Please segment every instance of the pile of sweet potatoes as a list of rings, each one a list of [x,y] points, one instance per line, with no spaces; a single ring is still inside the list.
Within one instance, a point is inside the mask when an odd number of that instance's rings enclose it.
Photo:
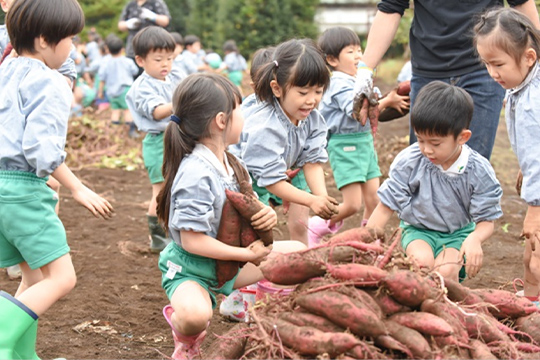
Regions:
[[[445,281],[439,274],[422,272],[397,249],[398,237],[389,246],[374,240],[375,232],[362,228],[338,234],[321,246],[298,253],[284,254],[274,257],[260,266],[266,278],[276,284],[296,286],[296,290],[289,296],[268,296],[250,309],[252,322],[248,328],[239,333],[227,335],[242,338],[242,349],[232,353],[241,353],[243,358],[321,358],[360,359],[405,358],[423,359],[448,358],[481,359],[540,357],[540,316],[538,308],[527,299],[518,297],[512,292],[495,289],[472,290],[452,281]]]

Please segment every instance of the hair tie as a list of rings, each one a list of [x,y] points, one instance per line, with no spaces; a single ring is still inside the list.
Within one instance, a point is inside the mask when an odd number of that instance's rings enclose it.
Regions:
[[[278,67],[278,63],[277,60],[274,60],[273,63],[274,63],[276,67]]]
[[[177,123],[175,124],[180,125],[181,121],[181,119],[175,115],[171,115],[170,119],[171,121]]]

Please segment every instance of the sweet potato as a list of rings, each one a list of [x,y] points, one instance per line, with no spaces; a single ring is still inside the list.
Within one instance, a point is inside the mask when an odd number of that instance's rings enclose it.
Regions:
[[[360,289],[355,289],[352,293],[353,297],[367,306],[380,318],[381,318],[385,315],[382,310],[380,306],[378,304],[367,292]]]
[[[469,336],[462,323],[459,319],[463,318],[464,314],[456,315],[449,304],[438,301],[431,299],[426,299],[421,305],[421,311],[428,312],[438,316],[447,322],[451,326],[453,330],[455,335],[460,342],[468,342]]]
[[[445,279],[444,283],[447,290],[448,298],[455,302],[459,302],[466,305],[477,305],[474,310],[481,312],[487,312],[486,306],[480,305],[483,303],[483,299],[477,294],[470,289],[462,285],[458,282],[450,279]]]
[[[247,219],[243,218],[241,218],[241,227],[240,238],[241,246],[244,247],[248,247],[259,238],[256,232],[251,225],[251,224]]]
[[[453,334],[453,329],[445,320],[431,313],[418,311],[420,312],[416,312],[400,313],[392,315],[389,319],[396,322],[401,325],[415,330],[428,336],[448,336]]]
[[[214,341],[212,346],[209,350],[209,352],[204,354],[204,359],[217,359],[221,360],[230,359],[240,359],[244,352],[247,337],[241,336],[240,332],[247,328],[246,323],[239,323],[234,326],[222,336],[228,340],[224,341]]]
[[[237,247],[241,246],[240,236],[241,226],[241,218],[239,213],[235,209],[230,201],[226,200],[223,206],[221,219],[216,239],[228,245]],[[240,263],[235,261],[216,260],[216,275],[219,287],[223,286],[228,281],[234,278],[239,271]]]
[[[431,358],[431,348],[426,340],[420,333],[415,330],[408,328],[390,320],[385,320],[384,323],[389,335],[404,345],[413,354],[414,358],[426,359]]]
[[[465,316],[464,319],[466,329],[470,337],[480,339],[486,343],[495,342],[493,341],[509,342],[510,338],[503,332],[499,329],[497,325],[498,321],[490,315],[482,313],[478,313],[474,316]]]
[[[270,282],[281,285],[293,285],[302,283],[314,277],[322,276],[327,272],[323,262],[317,261],[310,257],[305,256],[303,252],[291,252],[293,253],[281,254],[276,254],[261,264],[259,268],[260,268],[265,278]]]
[[[396,350],[401,352],[408,356],[410,358],[414,358],[414,357],[410,350],[404,345],[400,342],[392,337],[388,335],[382,335],[375,338],[375,344],[380,347],[391,350]]]
[[[471,339],[469,345],[470,343],[470,350],[471,356],[473,359],[484,360],[496,360],[497,358],[490,350],[490,348],[486,344],[479,340],[475,339]]]
[[[533,340],[538,344],[540,344],[540,313],[534,313],[527,316],[518,318],[515,323],[516,329],[526,333],[527,334],[532,337]]]
[[[340,332],[334,333],[324,332],[312,327],[302,326],[297,326],[281,319],[275,319],[273,322],[279,334],[279,337],[285,345],[299,352],[300,354],[314,356],[326,353],[332,358],[344,353],[359,344],[359,340],[352,335],[344,332]]]
[[[382,320],[366,306],[358,301],[336,291],[330,291],[326,291],[311,293],[306,293],[299,295],[296,299],[297,304],[308,311],[324,317],[336,324],[344,328],[349,328],[355,334],[359,336],[370,336],[375,337],[386,333]]]
[[[419,274],[411,271],[403,270],[399,270],[391,274],[382,281],[392,297],[402,304],[414,308],[420,306],[421,303],[429,297],[430,291],[430,287]]]
[[[496,317],[500,319],[509,318],[519,318],[534,313],[538,313],[539,309],[529,300],[527,298],[518,296],[511,292],[503,290],[493,289],[478,289],[473,291],[473,292],[481,297],[483,301],[493,305],[497,308],[489,307],[489,311]]]
[[[286,321],[298,326],[308,326],[313,327],[325,332],[340,332],[344,331],[344,329],[325,318],[317,315],[306,312],[294,311],[296,312],[286,312],[279,314],[279,318]]]
[[[253,196],[248,195],[232,191],[226,189],[225,191],[227,198],[232,204],[236,210],[240,213],[240,215],[249,221],[251,221],[251,218],[262,209],[266,206],[263,204]],[[271,230],[265,231],[255,229],[256,233],[258,234],[260,239],[264,242],[265,246],[271,245],[273,242],[273,235]]]
[[[387,276],[388,276],[388,272],[377,267],[376,266],[352,263],[347,264],[334,265],[328,264],[327,267],[327,272],[333,277],[338,280],[362,282],[362,281],[371,282],[378,282]]]
[[[377,303],[381,309],[383,313],[389,316],[396,313],[403,312],[407,312],[412,310],[408,307],[399,303],[390,296],[387,292],[383,291],[367,291],[370,295]]]

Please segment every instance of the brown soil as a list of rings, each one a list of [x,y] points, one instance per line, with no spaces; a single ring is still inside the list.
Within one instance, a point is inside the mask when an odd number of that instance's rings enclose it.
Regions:
[[[85,169],[77,172],[78,176],[113,203],[116,211],[115,217],[109,221],[95,219],[84,209],[77,205],[64,189],[62,193],[60,216],[66,228],[74,264],[78,275],[78,284],[71,293],[52,307],[40,320],[37,348],[38,354],[44,359],[60,357],[86,359],[163,359],[174,351],[170,330],[160,311],[168,301],[160,285],[160,273],[157,267],[158,255],[149,253],[147,245],[147,226],[145,214],[151,193],[150,185],[144,170],[126,171],[115,169]],[[518,169],[516,159],[510,148],[504,124],[502,120],[492,161],[504,189],[503,204],[504,216],[496,222],[496,232],[485,245],[484,267],[475,279],[467,280],[465,284],[475,288],[495,288],[508,285],[514,278],[522,276],[522,256],[523,246],[519,236],[526,207],[514,191],[514,180]],[[408,143],[404,136],[408,133],[407,117],[396,122],[381,124],[377,142],[381,167],[384,174],[396,153]],[[204,348],[233,324],[215,313]],[[9,280],[5,272],[0,272],[0,289],[14,293],[19,283]],[[286,220],[277,208],[280,219],[278,238],[287,239]],[[329,173],[327,182],[330,195],[341,198]],[[345,228],[359,227],[361,216],[347,219]],[[387,227],[388,233],[398,224],[395,216]]]

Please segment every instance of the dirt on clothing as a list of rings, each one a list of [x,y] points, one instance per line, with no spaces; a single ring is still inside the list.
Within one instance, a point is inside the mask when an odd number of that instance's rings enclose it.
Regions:
[[[64,223],[78,280],[76,288],[40,318],[37,346],[37,354],[44,359],[63,357],[69,359],[166,359],[173,351],[173,342],[170,329],[162,315],[162,308],[169,302],[160,285],[161,274],[157,266],[158,255],[149,252],[146,214],[151,193],[151,186],[144,170],[128,171],[113,169],[86,169],[76,172],[77,176],[99,193],[109,199],[115,208],[116,214],[110,222],[96,219],[72,199],[63,188],[61,192],[60,217]],[[501,119],[492,161],[504,191],[502,202],[504,216],[496,222],[494,235],[484,246],[484,264],[478,276],[463,283],[474,288],[496,288],[505,286],[508,290],[513,279],[522,277],[523,242],[519,238],[526,209],[525,203],[517,196],[514,185],[518,168],[517,161],[510,147],[503,118]],[[383,179],[391,162],[399,150],[407,146],[408,117],[393,122],[380,124],[376,140]],[[235,324],[226,320],[216,311],[203,346],[203,351],[220,335]],[[275,234],[276,239],[288,239],[287,220],[282,214],[281,208],[275,208],[280,218]],[[18,281],[10,281],[4,271],[0,271],[0,289],[14,294],[18,285]],[[332,177],[330,167],[326,166],[329,194],[341,200]],[[346,220],[344,230],[359,226],[362,218],[360,214]],[[398,225],[395,215],[386,228],[388,235]]]

